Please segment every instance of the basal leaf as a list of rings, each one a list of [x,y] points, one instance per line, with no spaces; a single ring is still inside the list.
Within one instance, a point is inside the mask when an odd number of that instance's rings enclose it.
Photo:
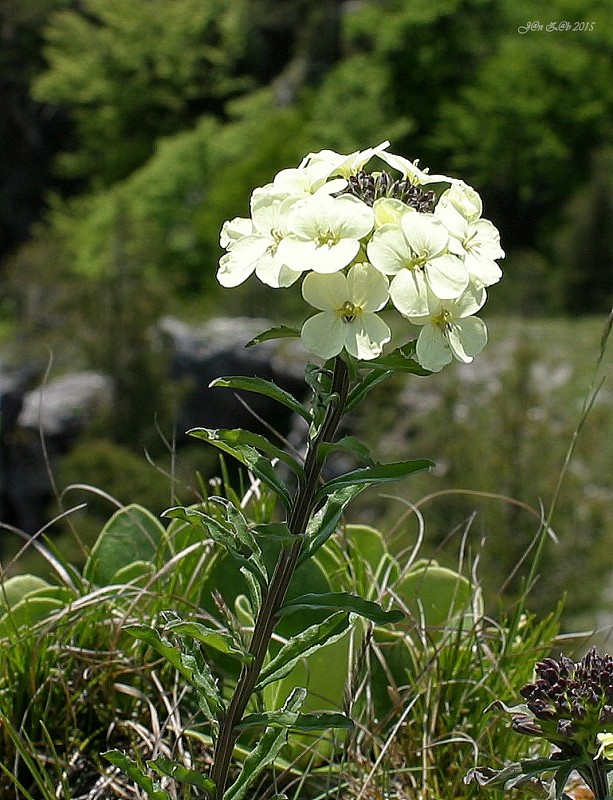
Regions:
[[[389,624],[398,622],[404,618],[404,614],[398,610],[385,611],[379,604],[345,592],[332,592],[319,594],[306,594],[289,601],[278,610],[278,616],[283,616],[297,612],[303,609],[323,609],[327,608],[333,611],[343,611],[357,614],[379,624]]]
[[[116,573],[121,569],[136,561],[154,561],[160,543],[165,533],[164,528],[158,519],[146,509],[136,504],[131,504],[120,509],[107,521],[93,546],[84,568],[84,576],[90,581],[100,586],[104,586],[114,582]]]
[[[274,382],[255,377],[229,376],[218,378],[211,383],[211,387],[229,388],[241,390],[251,391],[274,399],[302,417],[308,422],[312,421],[310,413],[293,395],[277,386]]]
[[[433,466],[433,462],[423,459],[409,461],[397,462],[386,464],[377,463],[372,466],[351,471],[331,480],[318,490],[315,497],[317,501],[322,499],[339,488],[359,484],[371,486],[400,480],[418,471],[428,469]]]

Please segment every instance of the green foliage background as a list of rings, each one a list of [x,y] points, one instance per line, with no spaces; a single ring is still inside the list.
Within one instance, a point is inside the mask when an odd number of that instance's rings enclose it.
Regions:
[[[0,71],[6,114],[0,128],[0,219],[2,332],[7,349],[29,357],[51,345],[56,370],[90,367],[110,372],[124,391],[107,432],[115,445],[137,451],[152,446],[150,421],[171,411],[172,401],[163,385],[161,356],[147,356],[147,331],[163,312],[197,322],[214,313],[251,314],[269,297],[254,281],[230,293],[215,284],[219,230],[223,220],[247,213],[250,191],[310,151],[326,147],[348,152],[390,138],[393,150],[471,182],[484,197],[487,215],[500,228],[506,253],[504,282],[491,293],[487,314],[543,316],[605,312],[613,300],[613,68],[613,30],[609,0],[386,0],[147,0],[2,0],[3,40]],[[444,387],[446,410],[428,418],[421,456],[436,456],[440,447],[451,447],[449,485],[509,492],[537,505],[554,480],[571,422],[554,431],[544,422],[536,442],[556,437],[547,451],[516,448],[535,421],[514,414],[531,407],[532,377],[520,374],[526,362],[519,352],[496,397],[471,417],[472,426],[449,416],[456,401],[453,384]],[[486,518],[493,564],[501,564],[492,541],[507,541],[516,522],[501,515]],[[277,292],[274,322],[295,322],[299,312],[292,300]],[[463,499],[451,514],[442,503],[436,523],[446,533],[455,513],[470,513],[472,498]],[[480,433],[495,413],[509,423],[486,439]],[[602,533],[609,519],[603,512],[590,529]],[[521,552],[531,529],[527,523],[516,543]],[[543,29],[521,32],[530,20],[541,22]],[[571,30],[546,30],[548,24],[566,22]],[[505,552],[503,573],[518,553]],[[558,565],[556,587],[568,579]],[[547,349],[550,339],[529,346]]]

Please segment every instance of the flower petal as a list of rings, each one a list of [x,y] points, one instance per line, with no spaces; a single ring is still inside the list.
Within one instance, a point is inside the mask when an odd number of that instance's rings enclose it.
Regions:
[[[304,323],[301,333],[301,339],[305,347],[311,352],[326,360],[339,354],[345,345],[346,325],[335,312],[325,311],[312,316]]]
[[[464,319],[458,320],[450,326],[448,333],[449,344],[454,355],[457,359],[466,363],[470,362],[485,346],[487,342],[487,329],[484,322],[479,317],[469,317]]]
[[[323,311],[335,311],[350,299],[350,293],[346,277],[341,273],[336,273],[325,275],[314,273],[308,273],[302,284],[302,296],[308,304]]]
[[[412,254],[400,225],[391,223],[383,225],[375,231],[367,245],[367,256],[371,264],[384,274],[394,275],[400,272],[410,262]]]
[[[416,347],[416,357],[421,366],[433,372],[439,372],[444,366],[452,361],[452,352],[446,338],[438,326],[429,323],[423,326],[418,337]]]
[[[370,264],[358,263],[351,268],[347,276],[347,283],[349,291],[349,298],[351,302],[366,312],[378,311],[386,305],[389,299],[389,286],[387,278]]]
[[[425,277],[421,270],[414,270],[404,269],[394,277],[390,286],[389,294],[396,309],[405,317],[418,317],[429,315],[428,292]]]
[[[217,279],[221,285],[228,288],[237,286],[242,283],[253,273],[259,260],[267,251],[271,244],[271,239],[265,236],[249,235],[238,240],[227,253],[220,258]]]
[[[468,272],[462,260],[452,254],[445,254],[433,259],[426,264],[424,269],[429,287],[435,296],[441,299],[453,299],[459,297],[468,286],[469,278]]]
[[[345,349],[353,356],[359,360],[369,360],[377,357],[381,354],[384,344],[390,341],[391,335],[389,327],[374,313],[366,312],[357,316],[353,323],[343,323],[346,329],[345,336]]]

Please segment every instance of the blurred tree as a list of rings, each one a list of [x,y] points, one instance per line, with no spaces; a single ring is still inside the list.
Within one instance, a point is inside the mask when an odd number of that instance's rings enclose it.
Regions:
[[[30,234],[32,224],[41,211],[45,192],[51,187],[58,188],[62,186],[50,173],[51,162],[60,145],[65,147],[69,137],[69,127],[66,114],[53,107],[36,103],[29,95],[31,82],[44,67],[41,51],[42,41],[42,30],[51,12],[68,6],[70,0],[1,0],[0,5],[0,259]]]
[[[58,163],[63,174],[90,178],[95,185],[107,186],[123,178],[146,161],[152,153],[157,139],[189,127],[192,120],[205,110],[222,110],[224,100],[231,94],[249,87],[249,81],[237,78],[234,73],[244,42],[246,0],[149,0],[140,4],[129,0],[85,0],[78,9],[61,11],[53,14],[46,34],[47,44],[44,51],[50,68],[37,79],[32,90],[36,99],[69,107],[77,129],[78,145],[73,151],[63,154]]]
[[[564,298],[566,308],[573,313],[607,312],[613,305],[613,147],[595,151],[592,159],[589,182],[574,193],[564,208],[563,224],[555,239],[557,261],[566,291]]]

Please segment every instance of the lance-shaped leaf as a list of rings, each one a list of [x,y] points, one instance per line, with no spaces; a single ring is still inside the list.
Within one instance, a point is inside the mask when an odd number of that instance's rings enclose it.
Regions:
[[[268,727],[260,738],[254,749],[245,757],[239,777],[224,793],[223,800],[242,800],[253,782],[277,757],[287,741],[288,733],[287,728],[278,728]],[[288,697],[283,707],[282,712],[298,713],[306,696],[306,690],[297,687]]]
[[[143,624],[126,625],[123,630],[147,644],[166,659],[197,691],[199,703],[208,720],[216,724],[218,715],[225,707],[214,678],[206,663],[198,664],[194,656],[185,653],[178,647],[164,640],[156,629]]]
[[[188,621],[180,620],[170,623],[165,627],[168,632],[190,637],[201,643],[213,648],[218,651],[239,659],[242,663],[250,663],[254,658],[242,648],[238,647],[236,642],[230,633],[209,627],[195,621]]]
[[[186,768],[185,766],[171,759],[163,757],[159,757],[154,760],[147,761],[147,766],[163,777],[169,777],[175,780],[195,787],[203,791],[208,796],[214,796],[216,787],[214,781],[205,775],[195,770]]]
[[[331,643],[337,640],[342,636],[349,626],[348,614],[344,611],[333,614],[322,622],[314,624],[290,639],[277,654],[261,671],[257,688],[260,689],[272,682],[281,679],[291,671],[299,660],[307,656],[327,643]]]
[[[373,464],[370,451],[360,440],[353,436],[346,436],[335,442],[324,442],[319,445],[319,451],[322,456],[326,457],[333,452],[345,452],[355,456],[360,460],[370,465]]]
[[[100,754],[115,766],[119,767],[137,786],[145,792],[150,800],[171,800],[170,794],[161,788],[160,785],[144,772],[139,765],[122,752],[117,750],[112,750]]]
[[[284,325],[279,326],[268,329],[255,337],[246,344],[244,348],[249,348],[266,341],[282,339],[283,338],[300,338],[300,330],[296,328],[292,328]]]
[[[251,605],[251,611],[254,618],[258,615],[262,605],[262,589],[259,583],[251,572],[244,567],[240,567],[240,572],[244,577],[248,594],[249,601]]]
[[[336,612],[343,611],[356,614],[371,620],[377,624],[390,624],[398,622],[406,616],[399,610],[392,610],[386,611],[377,603],[346,592],[331,592],[319,594],[307,594],[294,598],[283,605],[277,612],[278,616],[285,616],[306,609],[329,609]]]
[[[188,431],[189,435],[204,439],[220,449],[224,450],[242,462],[240,455],[241,447],[250,447],[266,455],[272,460],[276,459],[284,463],[300,478],[304,478],[304,471],[300,463],[290,454],[276,446],[265,437],[239,428],[235,429],[218,429],[214,430],[202,428],[195,428]],[[210,435],[214,434],[213,440]]]
[[[224,507],[226,514],[225,521],[194,508],[177,507],[166,510],[163,516],[181,519],[204,529],[210,537],[223,546],[238,563],[254,574],[261,584],[265,585],[267,581],[267,573],[263,560],[261,550],[244,517],[236,506],[222,498],[210,498]]]
[[[311,413],[293,395],[277,386],[274,382],[255,377],[228,376],[218,378],[210,384],[211,387],[230,388],[249,391],[269,397],[284,405],[293,412],[298,414],[309,423],[311,419]]]
[[[247,715],[237,727],[241,731],[256,727],[273,727],[306,732],[325,730],[333,728],[349,730],[354,727],[352,720],[342,713],[325,711],[308,713],[301,713],[282,711],[266,711]]]
[[[386,464],[377,463],[372,466],[350,471],[331,480],[318,490],[315,496],[316,501],[324,498],[332,492],[342,487],[360,484],[371,486],[400,480],[418,471],[429,469],[433,466],[433,462],[423,459],[409,461],[397,462]]]
[[[304,537],[304,542],[300,557],[299,564],[308,559],[323,545],[336,530],[346,507],[360,492],[369,487],[365,484],[352,484],[347,486],[343,486],[331,492],[322,508],[312,517],[308,524]]]
[[[416,339],[387,354],[368,361],[366,365],[369,369],[374,369],[387,371],[402,372],[424,376],[431,375],[430,371],[423,368],[413,357],[416,351]]]
[[[252,445],[237,443],[234,430],[196,428],[188,431],[188,434],[207,442],[221,450],[231,455],[235,458],[274,491],[289,511],[291,504],[291,499],[287,488],[275,471],[269,460],[263,456]]]
[[[372,370],[370,373],[363,377],[351,391],[348,396],[345,408],[347,413],[355,409],[363,399],[367,396],[369,392],[377,386],[392,377],[396,373],[392,370]]]

